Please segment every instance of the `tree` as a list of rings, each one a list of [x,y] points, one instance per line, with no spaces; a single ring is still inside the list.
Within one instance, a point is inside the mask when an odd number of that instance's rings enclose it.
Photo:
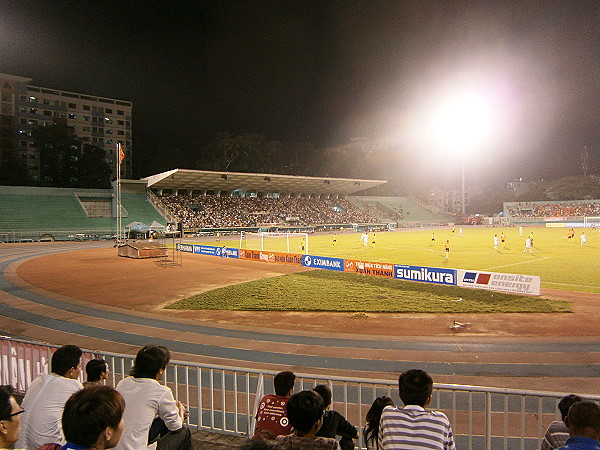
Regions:
[[[197,160],[196,165],[198,169],[208,170],[242,172],[260,172],[264,173],[279,172],[283,158],[283,145],[278,141],[269,141],[264,134],[245,134],[233,136],[228,132],[218,134],[214,140],[203,148],[201,158]]]
[[[106,189],[111,187],[110,182],[111,169],[106,161],[103,149],[87,144],[83,144],[82,153],[79,163],[79,174],[77,182],[77,187],[87,188]]]
[[[600,179],[593,176],[572,176],[558,179],[550,182],[545,192],[548,198],[552,200],[571,200],[592,199],[596,199],[600,198]]]
[[[11,186],[15,186],[28,185],[30,182],[27,172],[26,164],[16,159],[12,153],[9,153],[6,158],[0,162],[0,185]]]
[[[79,166],[78,162],[81,155],[81,142],[76,136],[73,130],[64,123],[53,123],[55,124],[39,126],[33,129],[32,136],[40,151],[40,184],[43,186],[66,187],[76,187],[79,174],[78,172]]]

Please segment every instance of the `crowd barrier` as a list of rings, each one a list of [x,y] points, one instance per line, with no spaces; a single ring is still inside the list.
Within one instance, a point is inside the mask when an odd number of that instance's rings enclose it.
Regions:
[[[279,263],[344,272],[352,272],[367,275],[385,277],[411,281],[449,285],[528,295],[541,295],[541,281],[540,276],[499,273],[474,270],[452,269],[386,263],[337,258],[314,255],[307,255],[257,250],[231,248],[224,246],[215,246],[178,243],[176,249],[180,251],[224,258],[244,259],[274,263]]]
[[[450,418],[458,449],[539,449],[545,430],[549,423],[560,418],[556,404],[566,393],[545,392],[435,383],[430,409],[441,410]],[[191,427],[220,433],[249,436],[254,428],[254,418],[258,402],[264,393],[274,392],[273,379],[275,372],[191,363],[173,360],[169,365],[161,382],[171,388],[176,398],[188,405],[190,412],[188,423]],[[360,430],[364,426],[366,413],[375,398],[386,394],[399,404],[396,381],[309,375],[297,372],[295,391],[313,388],[316,384],[327,384],[333,391],[333,408],[341,413]],[[17,339],[0,337],[0,385],[11,384],[23,393],[39,373],[48,373],[51,356],[57,346]],[[84,349],[83,366],[92,358],[103,358],[109,363],[110,373],[106,383],[112,387],[128,375],[134,360],[134,356]],[[600,396],[581,395],[587,399],[598,402]],[[357,443],[358,448],[365,448],[362,436]]]

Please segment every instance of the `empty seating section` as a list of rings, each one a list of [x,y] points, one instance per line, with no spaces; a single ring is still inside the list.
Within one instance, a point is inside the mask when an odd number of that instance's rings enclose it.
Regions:
[[[346,199],[364,211],[368,211],[372,214],[376,214],[383,221],[402,223],[416,222],[427,223],[433,223],[437,222],[442,223],[449,222],[450,218],[442,214],[436,214],[419,205],[407,197],[372,197],[366,196],[362,197],[354,196],[350,196]]]
[[[124,218],[126,220],[125,224],[137,221],[149,224],[154,221],[165,224],[165,220],[151,204],[147,201],[147,194],[143,193],[123,193],[121,197],[122,205],[124,209]]]

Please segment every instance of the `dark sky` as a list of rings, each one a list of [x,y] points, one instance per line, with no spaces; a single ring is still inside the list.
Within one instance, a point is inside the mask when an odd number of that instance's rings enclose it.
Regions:
[[[472,161],[478,167],[505,177],[544,177],[579,173],[582,146],[589,145],[593,164],[592,172],[600,172],[597,162],[600,151],[600,0],[472,0],[468,1],[432,0],[199,1],[59,1],[0,0],[0,72],[31,77],[36,85],[129,100],[134,103],[134,143],[147,148],[160,141],[194,152],[221,131],[266,133],[270,138],[286,141],[308,141],[318,147],[343,143],[353,136],[397,136],[407,150],[419,156],[427,150],[411,133],[427,100],[441,86],[450,85],[457,80],[485,84],[504,100],[497,121],[499,132]]]

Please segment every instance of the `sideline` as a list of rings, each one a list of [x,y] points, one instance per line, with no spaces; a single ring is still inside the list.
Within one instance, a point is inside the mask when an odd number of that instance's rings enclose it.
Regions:
[[[481,269],[483,271],[488,271],[500,268],[506,267],[523,264],[526,264],[534,262],[538,262],[546,259],[550,259],[550,257],[543,257],[534,260],[526,261],[497,266]]]

